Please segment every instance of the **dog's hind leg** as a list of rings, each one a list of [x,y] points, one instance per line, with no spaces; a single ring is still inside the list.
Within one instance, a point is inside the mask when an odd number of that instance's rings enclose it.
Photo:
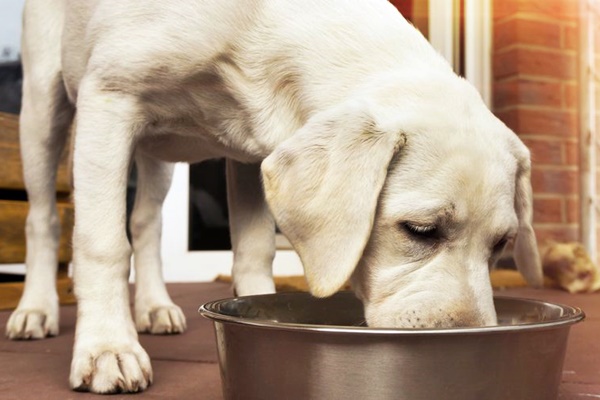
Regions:
[[[55,180],[59,159],[65,144],[69,126],[73,116],[73,109],[68,102],[62,80],[59,43],[62,26],[62,15],[59,4],[45,11],[31,6],[26,14],[23,38],[23,65],[24,75],[22,107],[20,117],[20,144],[25,184],[30,205],[26,223],[26,273],[25,288],[17,308],[8,320],[5,334],[12,339],[38,339],[59,334],[59,312],[56,286],[57,256],[60,226],[56,205]]]
[[[162,266],[160,250],[162,225],[161,210],[162,205],[170,186],[173,170],[172,164],[159,161],[139,152],[135,156],[138,176],[135,204],[130,224],[134,254],[134,263],[136,272],[135,311],[135,319],[138,332],[149,332],[155,334],[180,333],[184,331],[186,327],[185,317],[181,309],[173,303],[167,292],[162,275]]]
[[[234,289],[237,295],[250,295],[276,292],[272,275],[272,265],[275,254],[275,223],[264,198],[260,176],[260,166],[256,164],[243,164],[227,159],[227,176],[228,202],[231,238],[234,255],[233,275]]]

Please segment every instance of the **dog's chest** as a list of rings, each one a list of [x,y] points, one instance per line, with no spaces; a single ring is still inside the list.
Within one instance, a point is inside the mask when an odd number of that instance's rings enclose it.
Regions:
[[[145,85],[146,89],[139,94],[139,103],[148,120],[147,128],[142,142],[154,152],[163,153],[156,155],[171,161],[185,161],[192,162],[215,157],[227,157],[243,161],[259,161],[269,155],[277,145],[290,136],[306,122],[306,112],[297,106],[299,94],[286,77],[269,79],[245,70],[228,59],[223,57],[212,62],[210,68],[192,72],[169,81],[156,80]]]

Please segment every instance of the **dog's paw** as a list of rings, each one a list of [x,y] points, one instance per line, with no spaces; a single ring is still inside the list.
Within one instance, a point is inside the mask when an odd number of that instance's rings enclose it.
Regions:
[[[176,334],[184,332],[187,326],[186,323],[186,319],[180,307],[174,304],[170,304],[170,305],[158,306],[147,309],[136,311],[136,328],[138,332],[142,333],[144,332],[154,334]]]
[[[48,309],[33,309],[17,308],[11,315],[7,323],[6,330],[6,335],[9,339],[16,340],[21,340],[42,339],[49,336],[55,336],[59,333],[58,310]]]
[[[149,357],[140,344],[136,342],[131,346],[116,346],[107,344],[103,346],[95,346],[91,349],[75,350],[71,366],[70,381],[71,388],[77,391],[86,391],[103,394],[114,393],[130,393],[144,391],[152,382],[152,369]]]

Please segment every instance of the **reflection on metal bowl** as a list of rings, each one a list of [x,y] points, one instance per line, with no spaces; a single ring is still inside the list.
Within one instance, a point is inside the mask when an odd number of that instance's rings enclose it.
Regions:
[[[345,400],[349,399],[368,400],[407,399],[412,400],[514,400],[555,399],[557,396],[570,326],[584,318],[583,312],[577,308],[534,300],[495,297],[495,303],[499,321],[499,326],[441,329],[380,329],[361,326],[364,320],[362,304],[351,292],[344,292],[325,299],[317,299],[305,293],[284,293],[220,300],[205,304],[199,309],[202,315],[214,321],[224,395],[226,399],[263,400]]]

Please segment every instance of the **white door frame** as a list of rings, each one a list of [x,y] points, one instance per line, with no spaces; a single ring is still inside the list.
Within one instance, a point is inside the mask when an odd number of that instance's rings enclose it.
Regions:
[[[491,0],[464,0],[465,24],[465,78],[477,88],[486,104],[491,107],[491,70],[492,48],[492,19]],[[434,48],[457,70],[459,52],[457,34],[459,21],[457,17],[459,0],[429,0],[429,39]]]
[[[479,91],[484,101],[488,107],[492,107],[492,34],[493,30],[492,21],[492,7],[491,0],[465,0],[465,78],[473,84]]]
[[[233,255],[231,251],[188,251],[189,199],[189,165],[184,163],[177,163],[175,169],[172,186],[163,206],[163,233],[161,250],[163,259],[165,280],[172,282],[191,281],[211,281],[219,274],[230,275],[233,261]],[[274,274],[279,276],[294,275],[301,275],[303,271],[301,263],[296,253],[291,250],[278,250],[274,262]]]

